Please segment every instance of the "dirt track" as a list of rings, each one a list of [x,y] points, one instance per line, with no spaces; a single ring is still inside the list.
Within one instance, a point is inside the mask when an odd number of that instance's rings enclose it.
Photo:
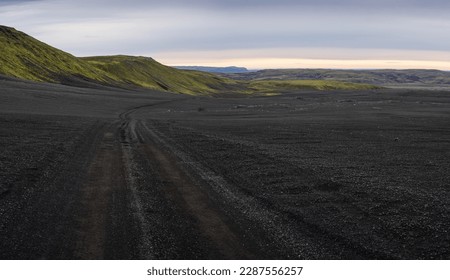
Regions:
[[[286,93],[278,97],[242,98],[196,98],[152,92],[129,92],[106,89],[82,89],[51,85],[1,81],[0,108],[0,140],[2,147],[0,162],[0,259],[229,259],[260,258],[303,259],[445,259],[450,258],[449,205],[450,97],[449,93],[404,91],[325,93],[310,92]]]

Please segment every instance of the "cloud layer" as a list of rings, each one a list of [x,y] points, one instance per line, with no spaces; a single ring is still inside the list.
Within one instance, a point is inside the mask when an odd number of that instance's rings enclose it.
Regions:
[[[272,1],[266,0],[228,1],[210,0],[175,0],[157,1],[131,0],[127,1],[109,0],[90,1],[86,0],[71,1],[55,0],[8,1],[0,0],[0,24],[13,26],[41,40],[79,56],[107,54],[126,54],[151,56],[172,64],[183,64],[184,60],[205,62],[205,54],[209,54],[208,61],[222,61],[234,54],[235,62],[254,59],[282,59],[286,64],[286,59],[359,60],[394,60],[439,62],[439,68],[450,68],[450,38],[447,33],[450,28],[450,1],[436,0],[421,1],[417,0],[383,0],[373,1],[339,0],[282,0]]]

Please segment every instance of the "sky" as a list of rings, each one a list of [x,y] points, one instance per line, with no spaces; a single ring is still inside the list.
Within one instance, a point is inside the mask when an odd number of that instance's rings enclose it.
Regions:
[[[53,46],[78,56],[109,55],[119,54],[148,56],[168,65],[240,66],[252,69],[277,68],[389,68],[393,69],[420,68],[450,70],[450,0],[238,0],[89,0],[66,1],[62,0],[0,0],[0,25],[11,26]]]

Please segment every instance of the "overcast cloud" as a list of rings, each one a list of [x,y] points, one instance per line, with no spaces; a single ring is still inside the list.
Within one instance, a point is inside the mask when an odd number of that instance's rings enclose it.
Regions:
[[[81,0],[75,1],[51,0],[9,1],[0,0],[0,24],[12,26],[54,46],[79,56],[118,54],[143,55],[151,56],[170,64],[211,64],[237,63],[253,60],[252,65],[242,65],[257,67],[258,58],[262,65],[264,59],[283,59],[285,64],[289,59],[295,60],[308,59],[349,60],[398,60],[439,62],[440,68],[450,69],[450,16],[450,1],[438,0],[379,0],[375,1],[335,0],[248,0],[244,1],[194,0],[151,1],[137,0],[120,1],[116,0]]]

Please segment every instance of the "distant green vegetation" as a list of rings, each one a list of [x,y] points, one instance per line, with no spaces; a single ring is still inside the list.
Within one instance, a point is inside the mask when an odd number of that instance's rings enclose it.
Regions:
[[[264,91],[269,92],[287,90],[303,89],[324,90],[363,90],[378,89],[379,87],[367,84],[362,84],[328,80],[324,81],[325,80],[258,80],[256,81],[249,81],[249,88],[258,91]]]
[[[240,80],[228,78],[210,73],[177,69],[163,65],[152,59],[147,57],[119,56],[107,56],[78,58],[70,54],[52,47],[10,27],[0,26],[0,74],[28,80],[41,81],[74,85],[84,85],[85,82],[127,88],[141,87],[163,91],[194,95],[203,95],[223,93],[248,94],[260,94],[265,95],[276,94],[283,91],[303,89],[328,90],[339,90],[372,89],[377,87],[364,84],[354,84],[345,82],[333,81],[301,80]]]

